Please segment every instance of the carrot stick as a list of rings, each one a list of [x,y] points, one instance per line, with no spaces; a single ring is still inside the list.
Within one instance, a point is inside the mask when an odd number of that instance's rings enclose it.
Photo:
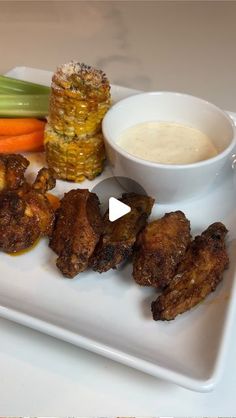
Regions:
[[[22,135],[14,136],[1,136],[0,139],[0,153],[14,153],[32,151],[36,151],[42,148],[44,140],[44,132],[42,129],[37,131]]]
[[[45,123],[44,121],[36,119],[37,118],[0,118],[0,135],[14,136],[19,135],[27,134],[36,131],[44,129]]]

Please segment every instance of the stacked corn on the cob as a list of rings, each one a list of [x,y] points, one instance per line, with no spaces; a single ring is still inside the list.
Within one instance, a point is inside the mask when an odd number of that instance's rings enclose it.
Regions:
[[[105,157],[105,153],[102,133],[101,130],[101,122],[111,103],[110,94],[110,86],[108,80],[102,71],[80,63],[70,62],[59,67],[53,76],[52,80],[48,122],[45,131],[45,144],[46,156],[49,167],[53,170],[57,178],[79,182],[87,178],[91,180],[102,172]]]

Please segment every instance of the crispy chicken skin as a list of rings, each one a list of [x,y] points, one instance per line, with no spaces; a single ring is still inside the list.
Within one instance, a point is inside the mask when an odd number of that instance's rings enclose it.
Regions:
[[[25,249],[31,246],[37,239],[40,235],[40,228],[36,218],[27,202],[24,198],[24,196],[20,197],[17,191],[12,190],[10,191],[2,191],[0,195],[0,250],[9,253],[17,252]]]
[[[29,164],[29,162],[26,158],[21,155],[17,154],[0,154],[0,191],[5,190],[14,190],[22,187],[26,180],[25,179],[24,174]]]
[[[41,188],[38,187],[34,188],[36,181],[32,186],[22,180],[20,188],[13,190],[4,189],[4,190],[0,192],[0,250],[9,253],[17,252],[25,249],[31,246],[40,236],[49,235],[51,234],[54,221],[54,211],[49,201],[44,193],[55,184],[54,179],[50,180],[50,186],[48,180],[47,184],[42,181]],[[50,177],[50,173],[47,168],[42,168],[37,176],[42,176],[42,172],[46,177]]]
[[[190,309],[199,303],[209,294],[216,289],[217,285],[222,279],[223,272],[228,266],[229,261],[225,246],[225,237],[228,231],[222,223],[216,222],[208,227],[206,231],[203,232],[201,236],[197,236],[191,244],[183,260],[178,267],[177,273],[169,285],[151,306],[154,320],[172,320],[178,315]]]
[[[50,169],[43,167],[44,168],[40,169],[37,175],[33,185],[33,189],[38,191],[43,194],[52,189],[55,187],[56,183],[55,177],[54,177],[52,172]]]
[[[131,255],[136,238],[137,235],[140,230],[146,226],[147,219],[151,212],[155,200],[149,197],[132,193],[124,193],[120,201],[131,207],[131,211],[129,213],[113,222],[109,221],[109,212],[107,211],[104,216],[104,228],[103,233],[92,257],[90,261],[90,266],[96,271],[101,272],[99,273],[105,272],[112,268],[114,268],[119,264],[125,260]]]
[[[97,196],[85,189],[72,190],[64,195],[58,210],[55,228],[49,245],[58,256],[57,262],[57,266],[65,277],[72,278],[87,268],[89,260],[92,255],[101,233],[102,229],[102,218],[100,214],[99,204],[99,200]]]
[[[133,263],[133,276],[136,282],[140,285],[162,288],[168,285],[175,273],[178,264],[182,259],[191,240],[190,229],[190,223],[181,211],[177,211],[175,212],[167,213],[160,219],[154,221],[147,225],[145,229],[140,233],[137,240]]]

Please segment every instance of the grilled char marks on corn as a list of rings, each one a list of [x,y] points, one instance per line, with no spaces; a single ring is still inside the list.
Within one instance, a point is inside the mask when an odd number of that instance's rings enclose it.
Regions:
[[[151,305],[154,320],[172,320],[178,315],[190,309],[199,303],[209,294],[216,289],[217,285],[222,279],[223,272],[228,266],[229,260],[225,246],[225,237],[228,231],[222,223],[216,222],[208,227],[200,236],[197,236],[191,244],[183,260],[179,265],[176,275],[160,297],[155,301]]]
[[[101,122],[110,105],[111,100],[110,93],[110,86],[108,80],[103,72],[87,65],[74,62],[70,62],[59,67],[53,76],[52,80],[50,101],[49,108],[49,115],[50,123],[55,131],[68,137],[76,137],[80,138],[87,135],[95,135],[101,128]]]
[[[89,260],[93,253],[100,236],[102,228],[102,220],[99,208],[99,201],[96,195],[85,189],[81,190],[72,190],[64,195],[58,210],[55,228],[50,242],[50,246],[58,256],[57,262],[57,266],[65,276],[71,278],[83,271],[88,267]]]
[[[112,268],[114,268],[129,257],[132,253],[137,234],[146,225],[147,219],[151,212],[154,202],[154,200],[150,197],[145,196],[132,193],[127,193],[122,195],[120,201],[131,207],[131,211],[129,213],[113,222],[109,222],[109,211],[106,212],[103,219],[104,227],[102,235],[91,259],[90,264],[94,270],[101,273],[107,271]]]
[[[52,169],[56,178],[77,182],[81,182],[87,178],[91,181],[93,179],[102,172],[105,159],[105,148],[102,133],[99,132],[91,136],[87,136],[83,138],[73,137],[66,137],[53,130],[49,123],[47,124],[45,130],[45,149],[48,166]]]
[[[53,76],[51,88],[48,123],[45,130],[45,144],[46,158],[49,166],[56,174],[57,178],[78,182],[82,182],[85,178],[92,179],[102,172],[105,159],[105,150],[101,126],[102,120],[111,104],[110,86],[107,78],[103,72],[86,65],[75,62],[70,62],[59,67]]]
[[[175,273],[177,266],[182,259],[191,240],[190,229],[190,223],[181,211],[177,211],[175,212],[167,213],[160,219],[154,221],[147,225],[145,229],[139,234],[136,245],[136,250],[134,255],[133,268],[133,276],[136,282],[141,285],[162,288],[168,285]]]

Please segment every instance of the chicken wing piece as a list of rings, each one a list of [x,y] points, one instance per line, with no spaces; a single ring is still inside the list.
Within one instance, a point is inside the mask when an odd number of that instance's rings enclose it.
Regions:
[[[49,235],[51,234],[55,216],[53,208],[50,203],[45,194],[39,190],[35,190],[31,185],[24,183],[19,189],[13,190],[3,190],[0,194],[0,250],[9,253],[17,252],[25,249],[31,246],[40,236]],[[47,169],[43,169],[46,176]]]
[[[102,219],[99,208],[99,200],[97,196],[85,189],[72,190],[64,195],[58,210],[55,228],[49,245],[59,257],[56,264],[65,277],[72,278],[80,272],[84,271],[87,267],[96,245],[99,239],[102,229]]]
[[[93,255],[90,261],[92,269],[101,273],[105,272],[112,268],[114,268],[119,264],[125,260],[131,255],[136,238],[137,235],[140,230],[146,226],[147,219],[151,212],[155,200],[150,197],[131,193],[124,193],[120,201],[131,207],[131,211],[129,213],[113,222],[109,221],[109,212],[107,211],[104,216],[104,227],[102,235]]]
[[[17,252],[25,249],[31,246],[37,239],[40,235],[40,229],[37,220],[23,196],[21,198],[17,192],[13,190],[9,191],[8,190],[0,193],[0,250],[9,253]]]
[[[206,231],[203,232],[201,236],[197,236],[191,244],[184,259],[179,265],[177,273],[169,285],[151,306],[154,320],[172,320],[178,315],[190,309],[199,303],[209,294],[214,291],[218,284],[222,279],[223,272],[228,266],[229,261],[225,246],[225,237],[227,233],[226,227],[221,222],[216,222],[208,227]]]
[[[160,219],[154,221],[147,225],[145,229],[139,234],[136,245],[136,250],[134,254],[133,267],[133,276],[136,282],[141,285],[162,288],[168,285],[175,273],[177,266],[183,257],[189,244],[191,239],[190,230],[190,223],[182,211],[177,211],[175,212],[167,213]]]
[[[40,169],[33,184],[33,189],[38,191],[43,194],[50,190],[54,188],[56,184],[56,180],[51,170],[47,168],[43,167],[44,168]]]
[[[17,154],[0,154],[0,191],[5,190],[14,190],[19,188],[25,183],[25,179],[24,174],[29,164],[29,162],[26,158],[21,155]]]

